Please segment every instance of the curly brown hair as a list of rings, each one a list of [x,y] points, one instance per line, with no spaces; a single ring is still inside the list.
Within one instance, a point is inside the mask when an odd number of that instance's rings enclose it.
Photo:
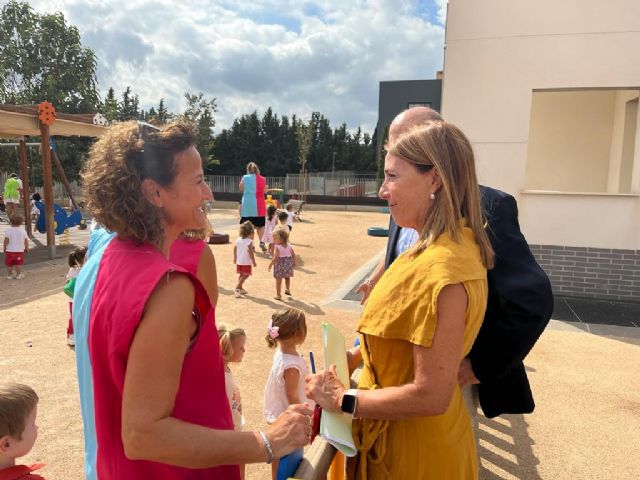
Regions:
[[[247,238],[254,234],[254,228],[253,224],[249,221],[245,221],[244,223],[240,224],[239,231],[241,238]]]
[[[143,180],[150,179],[165,187],[171,185],[177,174],[175,163],[175,157],[196,144],[197,127],[187,119],[180,119],[160,129],[151,130],[152,126],[146,126],[133,121],[116,124],[108,128],[104,135],[92,146],[89,158],[83,172],[83,185],[89,209],[99,222],[109,230],[117,233],[119,237],[131,240],[137,243],[149,243],[160,245],[164,233],[162,224],[163,212],[148,201],[143,194],[141,187]]]

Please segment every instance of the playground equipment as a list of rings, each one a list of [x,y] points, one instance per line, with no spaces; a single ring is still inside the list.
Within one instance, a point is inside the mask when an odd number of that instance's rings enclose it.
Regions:
[[[384,237],[388,237],[389,233],[389,232],[388,228],[374,227],[370,227],[367,229],[367,233],[369,236]]]
[[[66,229],[81,225],[83,221],[80,210],[76,209],[69,216],[62,207],[57,204],[53,204],[54,212],[54,230],[56,235],[60,235],[65,232]],[[45,214],[45,207],[43,201],[35,202],[36,209],[37,207],[40,213],[36,225],[36,229],[41,233],[46,233]]]
[[[265,190],[266,196],[265,203],[266,207],[273,204],[277,208],[281,208],[284,203],[284,190],[277,188],[274,188]],[[276,196],[279,198],[275,199],[272,197]]]
[[[64,221],[59,213],[59,221],[55,220],[56,211],[53,201],[52,168],[52,158],[55,163],[58,175],[68,192],[72,193],[61,165],[50,145],[50,136],[72,136],[99,137],[104,132],[106,121],[102,118],[93,114],[76,114],[58,113],[52,104],[46,101],[36,105],[21,106],[13,105],[0,105],[0,138],[19,141],[20,176],[23,184],[23,207],[25,212],[30,212],[29,197],[30,199],[28,170],[27,163],[27,144],[25,140],[27,136],[40,136],[40,150],[42,155],[44,190],[44,210],[40,217],[44,223],[53,228],[45,228],[49,258],[55,258],[55,236],[58,225],[76,221],[78,213],[74,212],[68,217],[64,213]],[[25,226],[30,235],[31,224],[26,221]],[[72,197],[72,203],[77,211],[77,205]],[[82,225],[82,218],[75,225]]]

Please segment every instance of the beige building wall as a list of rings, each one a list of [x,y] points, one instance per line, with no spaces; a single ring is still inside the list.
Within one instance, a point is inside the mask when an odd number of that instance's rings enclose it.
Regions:
[[[637,102],[640,94],[640,90],[617,90],[614,102],[614,118],[608,176],[607,191],[611,193],[618,192],[627,193],[631,192],[631,180],[634,152],[635,136],[638,126],[637,110],[635,119],[632,118],[633,109],[637,109]]]
[[[553,195],[530,192],[527,163],[534,91],[568,89],[617,88],[640,88],[640,2],[636,0],[614,0],[607,2],[592,0],[540,0],[536,2],[525,0],[450,0],[447,20],[442,112],[447,119],[459,125],[472,141],[478,158],[480,182],[512,193],[519,202],[521,226],[530,243],[609,248],[640,249],[640,240],[635,232],[640,224],[640,201],[637,195],[626,196],[615,193],[607,194],[620,172],[605,161],[606,168],[598,168],[599,181],[583,168],[574,173],[595,191],[590,195]],[[611,159],[616,115],[614,98],[607,119],[609,142],[601,141],[598,155]],[[594,235],[594,226],[602,216],[606,217],[608,231]],[[640,185],[640,166],[634,165],[632,184]],[[534,166],[531,170],[533,182],[545,182]],[[546,218],[561,219],[549,229]],[[637,161],[640,146],[636,142],[634,153]]]
[[[617,93],[612,90],[582,90],[576,91],[534,92],[532,98],[530,126],[526,164],[525,189],[552,190],[567,192],[606,192],[609,172],[614,114],[614,101]]]

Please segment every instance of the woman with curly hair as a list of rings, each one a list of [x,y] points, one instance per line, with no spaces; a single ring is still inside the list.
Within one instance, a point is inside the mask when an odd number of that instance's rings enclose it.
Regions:
[[[292,407],[264,432],[235,432],[225,390],[224,372],[213,309],[205,288],[195,275],[168,260],[171,245],[184,231],[204,228],[207,222],[202,206],[213,197],[204,179],[201,159],[195,147],[196,131],[194,124],[180,120],[161,129],[130,121],[110,127],[92,149],[84,174],[84,186],[92,213],[105,228],[117,235],[95,259],[99,264],[93,288],[87,340],[91,366],[97,459],[94,471],[99,479],[240,479],[239,464],[273,460],[307,443],[310,435],[310,409],[301,405]]]

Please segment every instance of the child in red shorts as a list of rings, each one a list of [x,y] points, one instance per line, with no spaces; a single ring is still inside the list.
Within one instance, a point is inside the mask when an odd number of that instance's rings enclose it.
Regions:
[[[28,251],[29,246],[27,233],[22,225],[24,220],[20,214],[12,214],[9,219],[11,226],[5,232],[4,246],[5,260],[5,265],[7,269],[7,279],[23,279],[22,267],[24,264],[25,255]]]
[[[254,254],[255,250],[253,243],[254,235],[254,228],[250,221],[246,221],[240,225],[239,233],[241,238],[238,238],[234,247],[234,262],[236,265],[236,269],[239,276],[238,283],[235,289],[235,297],[241,298],[248,293],[243,287],[244,282],[252,273],[252,266],[257,267]]]

